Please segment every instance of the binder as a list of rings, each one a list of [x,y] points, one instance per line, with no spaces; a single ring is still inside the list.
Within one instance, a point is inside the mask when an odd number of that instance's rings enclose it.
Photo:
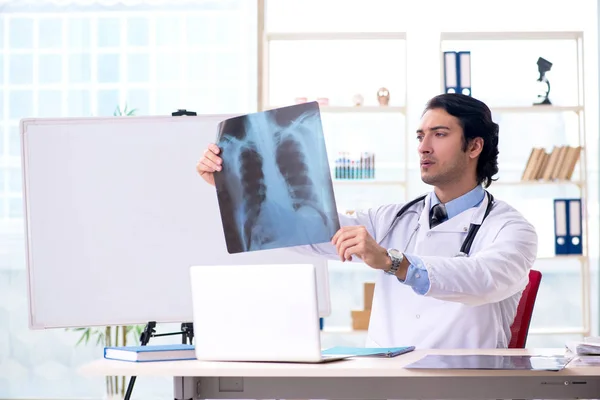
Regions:
[[[461,51],[457,52],[453,51],[444,51],[444,89],[445,93],[460,93],[471,96],[471,55],[470,51]]]
[[[459,92],[465,95],[471,96],[471,56],[470,51],[459,51],[458,54],[458,60],[459,82]]]
[[[554,199],[554,206],[555,230],[555,253],[558,255],[581,255],[583,251],[582,240],[582,204],[581,199]]]
[[[568,201],[568,224],[569,228],[568,233],[569,237],[568,248],[569,254],[576,255],[581,255],[583,247],[582,244],[582,208],[580,199],[572,199]]]
[[[554,226],[555,234],[555,255],[563,255],[568,254],[567,235],[567,200],[563,199],[554,199],[554,218],[555,222]]]
[[[458,67],[458,61],[457,53],[453,51],[445,51],[444,54],[444,81],[445,93],[457,93],[459,85],[458,82],[459,77],[457,69]]]

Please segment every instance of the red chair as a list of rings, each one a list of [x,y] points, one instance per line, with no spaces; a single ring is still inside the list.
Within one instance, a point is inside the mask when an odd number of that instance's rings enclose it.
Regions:
[[[522,296],[519,302],[515,318],[511,327],[511,339],[508,348],[525,348],[527,338],[531,319],[537,294],[542,276],[541,272],[532,269],[529,273],[529,282],[522,294]]]

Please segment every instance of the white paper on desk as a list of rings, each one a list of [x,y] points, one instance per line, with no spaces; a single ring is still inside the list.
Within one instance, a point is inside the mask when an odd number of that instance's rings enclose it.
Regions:
[[[571,361],[570,365],[573,366],[600,366],[600,357],[598,356],[577,356]]]
[[[566,343],[567,349],[574,354],[581,355],[587,355],[600,356],[600,343],[592,342],[571,341]]]

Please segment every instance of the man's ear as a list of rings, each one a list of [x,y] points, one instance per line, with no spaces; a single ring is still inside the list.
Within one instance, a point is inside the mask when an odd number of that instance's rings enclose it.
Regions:
[[[470,158],[474,158],[478,157],[481,153],[483,149],[484,142],[483,138],[479,137],[474,137],[476,138],[471,139],[469,145],[469,152]]]

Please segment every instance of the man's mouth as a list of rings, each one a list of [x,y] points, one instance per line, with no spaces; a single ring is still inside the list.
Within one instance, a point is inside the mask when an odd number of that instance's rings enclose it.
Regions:
[[[429,166],[434,164],[434,162],[430,160],[422,160],[421,162],[421,166]]]

